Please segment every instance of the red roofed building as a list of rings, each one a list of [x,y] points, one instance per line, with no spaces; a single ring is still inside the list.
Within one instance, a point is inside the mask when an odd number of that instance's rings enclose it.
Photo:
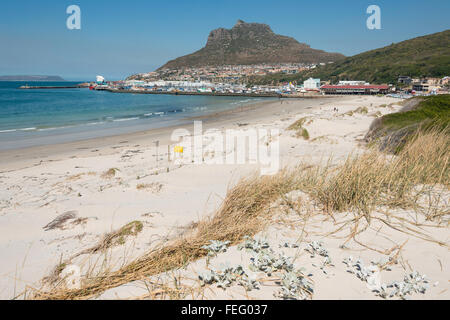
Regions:
[[[348,94],[365,95],[384,94],[388,93],[389,89],[389,85],[325,85],[321,87],[321,91],[326,94],[344,95]]]

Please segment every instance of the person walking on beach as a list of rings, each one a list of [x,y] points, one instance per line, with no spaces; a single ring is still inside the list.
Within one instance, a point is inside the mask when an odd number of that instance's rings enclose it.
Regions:
[[[282,95],[280,94],[278,94],[278,97],[281,105],[283,103],[282,99]]]

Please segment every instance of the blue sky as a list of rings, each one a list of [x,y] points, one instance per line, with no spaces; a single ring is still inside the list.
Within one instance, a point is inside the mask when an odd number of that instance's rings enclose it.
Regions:
[[[171,1],[137,0],[120,1],[112,0],[52,0],[23,0],[19,1],[2,1],[0,5],[0,75],[23,74],[61,75],[65,78],[74,80],[91,79],[99,73],[110,79],[119,79],[135,73],[152,71],[169,60],[195,51],[203,47],[211,30],[220,27],[231,28],[239,18],[248,22],[268,23],[276,33],[291,36],[318,49],[352,55],[415,37],[445,30],[450,28],[450,0],[385,0],[343,0],[339,1],[267,0],[208,0]],[[366,29],[366,8],[372,4],[380,5],[382,14],[382,30],[371,30]],[[82,16],[82,30],[68,30],[66,26],[66,8],[73,4],[80,5]]]

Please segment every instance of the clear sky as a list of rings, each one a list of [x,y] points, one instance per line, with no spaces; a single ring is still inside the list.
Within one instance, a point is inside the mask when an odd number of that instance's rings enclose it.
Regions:
[[[269,24],[276,33],[293,37],[318,49],[352,55],[408,39],[445,30],[450,28],[450,0],[342,0],[338,1],[296,0],[207,0],[158,0],[108,0],[22,0],[18,1],[0,1],[0,75],[34,74],[59,75],[67,79],[80,80],[90,80],[100,73],[108,79],[120,79],[135,73],[152,71],[171,59],[193,52],[204,46],[210,31],[220,27],[231,28],[238,19]],[[382,30],[368,30],[366,26],[366,8],[373,4],[380,6],[382,15]],[[68,30],[66,26],[66,8],[73,4],[81,6],[81,30]]]

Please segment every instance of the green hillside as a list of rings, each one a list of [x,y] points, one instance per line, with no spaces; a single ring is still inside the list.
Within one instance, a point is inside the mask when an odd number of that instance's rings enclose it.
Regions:
[[[283,75],[279,74],[260,78],[254,78],[249,81],[255,84],[265,84],[289,81],[296,81],[301,82],[310,77],[319,78],[322,80],[330,80],[334,83],[340,80],[364,80],[374,84],[391,83],[397,83],[398,76],[402,75],[414,77],[420,77],[424,76],[433,77],[441,77],[450,75],[450,29],[442,32],[420,37],[405,41],[382,48],[362,53],[313,70],[294,75]]]
[[[450,95],[436,95],[438,96],[418,97],[407,100],[404,103],[405,107],[401,112],[389,114],[375,120],[372,124],[370,130],[366,136],[366,141],[369,142],[379,141],[382,149],[395,150],[402,147],[420,128],[422,132],[433,131],[443,131],[447,136],[450,132]]]

